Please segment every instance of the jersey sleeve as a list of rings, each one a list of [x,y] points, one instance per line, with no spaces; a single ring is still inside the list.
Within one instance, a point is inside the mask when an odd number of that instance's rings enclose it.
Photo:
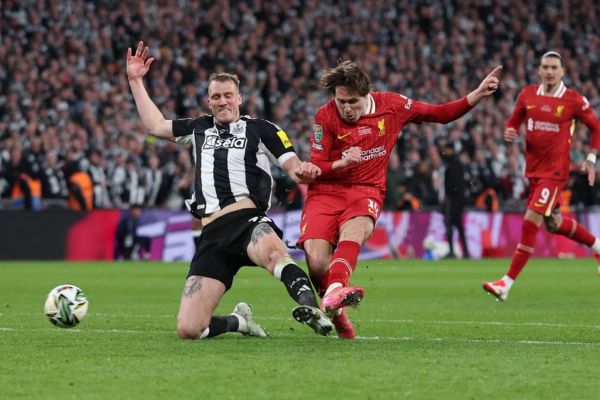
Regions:
[[[575,98],[574,113],[577,119],[587,126],[590,131],[590,146],[597,151],[600,150],[600,122],[594,113],[586,97],[578,94]]]
[[[276,158],[280,166],[281,166],[288,160],[296,154],[292,143],[287,134],[278,126],[266,120],[256,120],[259,125],[259,129],[261,141],[269,152]]]
[[[526,108],[525,103],[523,90],[517,98],[516,104],[510,117],[505,125],[505,129],[512,128],[518,131],[525,117]]]
[[[323,110],[319,110],[315,118],[313,128],[313,134],[310,141],[311,146],[310,161],[321,169],[322,173],[321,176],[325,177],[332,172],[332,165],[335,160],[332,160],[331,153],[334,132],[329,123]]]
[[[186,118],[184,119],[177,119],[172,121],[172,128],[173,134],[176,138],[186,136],[192,135],[197,119]]]
[[[438,105],[431,104],[417,101],[413,102],[412,109],[413,107],[415,115],[411,121],[419,123],[422,122],[449,123],[461,117],[473,108],[468,102],[466,97],[446,103]]]
[[[389,102],[396,113],[403,113],[406,117],[407,122],[421,123],[422,122],[449,123],[459,118],[468,112],[473,107],[468,104],[466,97],[447,103],[436,105],[423,102],[415,101],[402,95],[389,93],[386,100]]]

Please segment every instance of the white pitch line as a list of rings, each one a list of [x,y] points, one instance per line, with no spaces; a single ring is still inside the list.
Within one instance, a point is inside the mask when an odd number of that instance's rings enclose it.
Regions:
[[[509,340],[487,339],[480,339],[440,338],[429,338],[423,339],[411,337],[369,337],[357,336],[356,339],[361,340],[378,340],[401,341],[419,341],[442,342],[452,342],[475,343],[492,344],[490,343],[507,344],[543,345],[560,345],[583,346],[600,346],[600,343],[596,342],[579,342],[549,341],[523,340]]]
[[[542,345],[569,346],[587,346],[600,347],[600,342],[551,341],[523,340],[476,339],[446,338],[441,337],[433,338],[403,337],[362,336],[356,336],[357,340],[371,341],[410,342],[427,342],[450,343],[467,343],[490,344],[507,344],[534,345],[538,346]],[[103,329],[48,329],[48,331],[58,332],[83,333],[134,334],[162,334],[176,336],[175,330],[151,330],[147,331],[135,330]],[[6,327],[0,327],[0,332],[6,332],[39,331],[39,329],[18,329]],[[295,335],[287,332],[278,332],[276,333],[270,332],[270,336],[274,338],[281,337],[291,337]],[[330,336],[329,339],[339,340],[334,336]]]
[[[479,325],[502,326],[527,326],[536,327],[559,328],[600,329],[600,324],[594,325],[590,325],[543,322],[515,322],[493,321],[463,321],[441,320],[422,320],[400,319],[378,319],[352,318],[353,322],[374,323],[414,324],[460,325]],[[134,314],[136,315],[122,314],[94,313],[93,315],[104,317],[118,317],[131,319],[134,318],[155,318],[176,319],[176,315],[152,315]],[[257,320],[265,320],[286,321],[292,318],[280,317],[258,316]]]
[[[596,329],[600,330],[600,324],[593,324],[589,325],[579,324],[554,323],[550,322],[515,322],[493,321],[463,321],[441,320],[423,320],[401,319],[385,319],[351,318],[356,323],[381,323],[404,324],[412,324],[416,325],[421,324],[444,325],[468,325],[491,326],[517,326],[547,328],[589,329]],[[141,314],[101,313],[90,313],[89,316],[133,319],[138,318],[167,319],[176,320],[176,315]],[[273,317],[258,315],[257,320],[289,321],[293,319],[286,317]]]
[[[376,319],[358,319],[354,321],[388,323],[409,324],[428,324],[451,325],[481,325],[504,326],[527,326],[538,327],[561,328],[575,328],[596,329],[600,329],[600,325],[585,325],[575,324],[555,323],[533,322],[514,322],[492,321],[462,321],[440,320],[404,320],[400,319],[396,320]]]

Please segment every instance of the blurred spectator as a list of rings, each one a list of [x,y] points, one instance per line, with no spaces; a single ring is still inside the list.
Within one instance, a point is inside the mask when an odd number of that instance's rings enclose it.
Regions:
[[[112,206],[108,189],[109,183],[105,171],[105,161],[102,152],[96,149],[91,149],[89,152],[89,164],[87,168],[87,172],[91,179],[93,186],[93,204],[94,208],[108,208]]]
[[[538,80],[535,73],[539,56],[548,49],[558,50],[568,60],[566,84],[586,95],[596,113],[600,113],[600,39],[595,34],[600,16],[600,2],[573,0],[544,2],[540,0],[429,2],[413,0],[371,2],[279,1],[133,0],[129,2],[49,2],[47,8],[32,0],[3,0],[0,10],[0,151],[6,188],[0,191],[1,198],[10,199],[15,185],[23,186],[22,179],[7,178],[10,149],[19,143],[26,161],[19,172],[39,174],[46,153],[56,152],[58,164],[66,163],[66,150],[73,146],[80,155],[80,170],[92,177],[95,207],[128,207],[136,196],[131,197],[134,174],[127,175],[127,158],[131,158],[138,175],[137,192],[142,190],[144,199],[154,205],[180,208],[187,191],[186,165],[178,161],[179,151],[168,144],[138,141],[143,128],[130,98],[122,55],[141,38],[148,39],[157,62],[149,77],[149,93],[169,118],[197,115],[205,110],[207,74],[225,70],[240,75],[245,102],[242,112],[274,121],[287,131],[302,159],[308,155],[313,113],[328,97],[316,87],[321,70],[347,58],[358,61],[372,77],[376,90],[394,91],[416,99],[437,103],[448,101],[478,83],[474,80],[495,65],[504,64],[501,91],[479,108],[451,125],[416,125],[406,128],[398,143],[398,158],[407,180],[412,177],[421,161],[429,158],[429,147],[447,138],[463,147],[456,150],[477,164],[468,168],[470,193],[467,203],[475,205],[477,195],[493,189],[501,203],[519,202],[522,182],[512,189],[514,168],[521,168],[521,159],[514,160],[502,139],[502,128],[511,111],[519,88]],[[572,200],[584,207],[598,202],[599,188],[582,193],[574,175]],[[573,136],[573,148],[585,154],[590,149],[583,129],[579,126]],[[162,194],[156,194],[156,184],[142,167],[150,168],[157,180],[162,171]],[[420,173],[430,173],[435,184],[437,167],[432,164],[419,166]],[[102,155],[100,165],[85,156],[92,147]],[[149,167],[150,153],[158,157],[159,167]],[[514,152],[525,153],[523,140]],[[128,151],[124,160],[119,160],[120,151]]]
[[[44,166],[41,173],[42,194],[45,206],[58,207],[65,207],[68,197],[68,185],[64,174],[57,161],[57,155],[53,152],[47,152],[43,161]]]

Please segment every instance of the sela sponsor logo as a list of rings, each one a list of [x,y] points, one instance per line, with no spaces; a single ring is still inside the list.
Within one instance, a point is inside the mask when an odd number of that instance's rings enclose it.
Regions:
[[[208,150],[213,149],[219,149],[223,148],[230,149],[243,149],[246,147],[247,139],[244,137],[240,137],[220,138],[216,136],[208,136],[204,143],[203,148]]]
[[[541,111],[546,112],[552,112],[552,107],[548,105],[542,105],[541,107]]]
[[[317,143],[313,143],[312,146],[315,150],[321,151],[323,150],[323,146],[321,144]]]
[[[361,162],[364,161],[368,161],[372,159],[384,156],[387,154],[387,149],[386,151],[385,146],[382,145],[375,148],[364,150],[361,153]],[[348,150],[345,150],[342,154],[343,157],[347,156]]]
[[[530,131],[534,131],[534,130],[538,131],[555,132],[559,132],[560,128],[559,124],[543,121],[536,121],[531,118],[529,118],[527,122],[527,130]]]

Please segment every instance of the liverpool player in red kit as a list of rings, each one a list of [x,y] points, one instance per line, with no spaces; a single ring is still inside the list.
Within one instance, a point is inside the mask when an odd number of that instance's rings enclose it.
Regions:
[[[559,210],[559,196],[569,178],[570,154],[573,123],[576,118],[590,129],[592,151],[582,165],[582,170],[587,172],[590,186],[594,185],[595,175],[596,152],[600,147],[600,123],[593,113],[587,99],[572,89],[567,89],[561,79],[564,74],[561,56],[556,52],[550,51],[542,56],[539,72],[543,84],[527,86],[521,91],[511,117],[505,127],[505,140],[511,142],[517,137],[519,127],[523,121],[526,126],[526,176],[530,182],[530,192],[522,227],[521,238],[512,259],[509,270],[503,278],[494,282],[484,282],[482,287],[500,301],[506,300],[510,289],[534,250],[536,234],[543,221],[549,232],[568,237],[591,248],[596,260],[600,262],[600,241],[574,220],[562,217]]]
[[[314,132],[311,142],[311,161],[322,169],[322,175],[310,184],[301,222],[301,234],[298,244],[304,248],[311,278],[316,288],[323,297],[320,307],[332,317],[339,337],[353,339],[356,333],[348,318],[344,307],[357,304],[365,294],[362,288],[349,286],[349,278],[355,268],[361,245],[370,237],[380,213],[385,194],[386,182],[386,172],[388,160],[404,125],[410,122],[429,122],[448,123],[462,116],[481,100],[497,90],[501,67],[497,67],[482,82],[479,87],[464,98],[441,105],[434,105],[415,101],[399,94],[370,92],[370,78],[355,62],[346,61],[324,73],[320,85],[334,97],[317,111],[314,123]]]

